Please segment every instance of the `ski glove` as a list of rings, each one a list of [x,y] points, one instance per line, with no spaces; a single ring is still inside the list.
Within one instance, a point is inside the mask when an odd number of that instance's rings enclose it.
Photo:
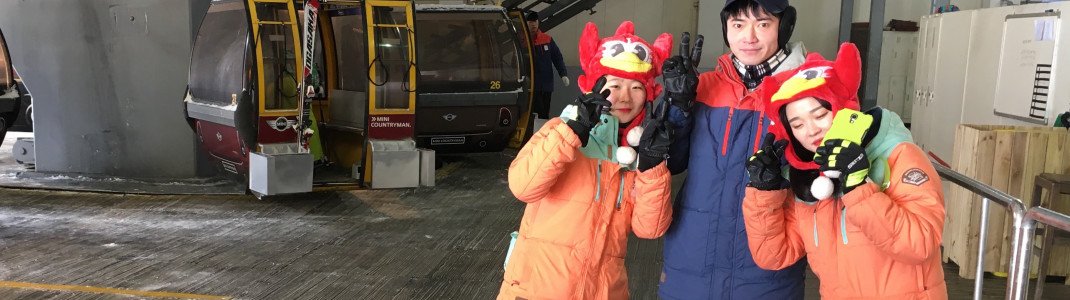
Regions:
[[[841,139],[826,140],[823,145],[816,149],[815,162],[819,165],[822,172],[831,171],[836,171],[840,172],[839,178],[840,186],[844,194],[848,193],[856,187],[864,183],[868,175],[870,164],[864,149],[861,145]]]
[[[672,127],[668,120],[669,104],[665,101],[659,101],[655,107],[646,107],[647,116],[642,123],[643,132],[636,150],[638,157],[638,168],[642,173],[660,164],[668,158],[668,152],[674,136]]]
[[[667,59],[664,63],[662,69],[665,92],[670,102],[685,112],[690,112],[696,97],[698,82],[698,74],[696,70],[699,63],[704,39],[702,35],[698,35],[694,48],[690,48],[690,34],[684,31],[680,46],[680,54]]]
[[[788,181],[782,176],[782,164],[781,159],[788,143],[786,140],[775,140],[773,133],[767,133],[764,138],[760,149],[750,158],[746,164],[747,171],[749,175],[749,186],[765,191],[769,191],[783,189],[788,186]]]
[[[579,96],[573,103],[577,110],[577,114],[575,119],[571,119],[565,122],[580,139],[582,146],[586,146],[590,136],[591,129],[599,122],[601,114],[612,106],[611,102],[607,100],[610,94],[609,90],[602,90],[606,82],[605,76],[601,76],[596,82],[591,92]],[[599,94],[593,91],[601,91]]]

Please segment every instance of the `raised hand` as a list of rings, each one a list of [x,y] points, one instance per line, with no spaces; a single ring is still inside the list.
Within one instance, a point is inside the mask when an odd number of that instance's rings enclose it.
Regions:
[[[839,179],[843,194],[847,194],[856,187],[862,184],[868,176],[870,163],[863,147],[856,143],[841,139],[826,140],[823,145],[816,149],[816,153],[814,161],[819,165],[822,172],[831,171],[836,171],[840,172]]]
[[[690,45],[690,34],[687,32],[683,32],[678,54],[668,59],[664,62],[662,69],[665,90],[668,101],[686,112],[689,112],[696,97],[696,92],[698,84],[698,78],[697,67],[700,60],[704,38],[701,34],[696,38],[694,49]]]
[[[566,123],[580,139],[582,146],[586,146],[590,136],[591,129],[599,122],[601,114],[607,109],[612,106],[611,102],[607,100],[610,94],[609,90],[603,90],[607,80],[604,75],[595,82],[593,91],[580,96],[572,103],[576,107],[577,113],[574,119],[569,119]],[[601,91],[600,93],[594,91]]]
[[[775,136],[771,133],[767,133],[764,138],[761,148],[747,161],[746,166],[750,179],[749,186],[766,191],[782,189],[787,187],[787,180],[783,177],[782,172],[781,158],[785,150],[788,143],[786,140],[775,140]]]

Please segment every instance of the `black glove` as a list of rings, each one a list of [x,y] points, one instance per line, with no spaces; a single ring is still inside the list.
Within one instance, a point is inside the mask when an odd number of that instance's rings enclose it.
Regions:
[[[816,148],[814,162],[818,164],[822,172],[829,171],[840,171],[839,181],[844,195],[848,193],[856,187],[864,183],[868,175],[870,164],[864,149],[861,145],[841,139],[834,139],[826,141],[822,146]]]
[[[600,120],[600,115],[606,110],[612,106],[611,102],[607,100],[610,94],[609,90],[602,90],[607,81],[604,75],[595,82],[592,92],[579,96],[573,103],[577,108],[577,115],[576,119],[567,121],[566,123],[580,139],[582,146],[586,146],[588,142],[591,130]]]
[[[700,60],[704,38],[701,34],[697,36],[694,49],[690,47],[690,34],[684,31],[680,46],[680,54],[667,59],[664,63],[662,68],[664,85],[666,96],[671,103],[681,109],[685,112],[689,112],[692,107],[696,97],[698,82],[698,74],[696,70]]]
[[[638,162],[638,169],[643,172],[652,168],[665,161],[668,157],[668,152],[673,139],[673,129],[667,119],[669,108],[668,102],[664,101],[659,101],[655,107],[647,107],[647,116],[641,125],[644,131],[640,138],[640,142],[636,149]]]
[[[773,133],[767,133],[764,138],[761,148],[746,162],[746,166],[750,179],[749,186],[765,191],[784,189],[788,186],[788,181],[783,177],[782,172],[781,158],[789,141],[783,140],[775,140]]]

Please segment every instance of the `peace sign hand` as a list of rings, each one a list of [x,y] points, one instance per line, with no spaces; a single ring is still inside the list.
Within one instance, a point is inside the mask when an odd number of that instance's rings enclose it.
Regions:
[[[748,186],[754,187],[760,190],[768,191],[786,188],[788,182],[781,173],[782,169],[781,159],[788,144],[788,140],[776,140],[774,133],[767,133],[764,138],[760,149],[745,163],[749,178]]]
[[[704,38],[701,34],[696,38],[694,49],[690,45],[690,33],[684,32],[680,43],[679,54],[668,59],[664,63],[662,68],[663,78],[668,99],[671,103],[686,112],[689,112],[696,97],[696,93],[698,82],[698,78],[697,67],[700,61]]]

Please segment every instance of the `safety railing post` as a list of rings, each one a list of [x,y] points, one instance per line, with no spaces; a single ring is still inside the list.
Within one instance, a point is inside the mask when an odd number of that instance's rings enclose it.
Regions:
[[[986,241],[988,230],[988,219],[989,201],[995,202],[1009,211],[1012,215],[1014,221],[1013,226],[1013,234],[1010,247],[1012,249],[1010,265],[1008,271],[1006,299],[1025,299],[1025,287],[1029,282],[1020,280],[1022,269],[1022,255],[1030,250],[1022,246],[1030,244],[1022,240],[1032,237],[1026,233],[1032,231],[1033,225],[1026,222],[1026,208],[1023,202],[1019,199],[966,176],[942,165],[938,162],[933,162],[933,165],[943,180],[949,181],[966,189],[982,197],[982,213],[980,217],[981,224],[977,255],[978,253],[976,276],[974,286],[974,299],[981,299],[982,293],[984,267],[984,252],[987,245]],[[1024,271],[1028,277],[1028,262]],[[1029,228],[1022,228],[1024,224],[1029,224]]]
[[[1064,231],[1070,232],[1070,216],[1042,207],[1031,207],[1020,221],[1018,231],[1021,236],[1021,242],[1018,246],[1019,249],[1014,257],[1015,263],[1011,265],[1016,269],[1013,279],[1009,281],[1016,283],[1013,291],[1008,290],[1008,299],[1026,299],[1028,296],[1029,274],[1032,258],[1034,231],[1038,224],[1045,224],[1045,230],[1052,230],[1056,229]],[[1045,284],[1038,281],[1038,285]]]
[[[1026,213],[1016,214],[1014,216],[1014,221],[1016,245],[1012,245],[1012,259],[1008,276],[1006,299],[1017,300],[1022,300],[1027,299],[1029,280],[1030,257],[1032,250],[1033,229],[1035,228],[1035,223]]]
[[[973,299],[978,300],[982,299],[982,291],[984,272],[984,268],[986,243],[986,239],[988,232],[988,225],[989,199],[983,198],[982,208],[981,208],[979,236],[976,268],[975,272],[974,293]]]

